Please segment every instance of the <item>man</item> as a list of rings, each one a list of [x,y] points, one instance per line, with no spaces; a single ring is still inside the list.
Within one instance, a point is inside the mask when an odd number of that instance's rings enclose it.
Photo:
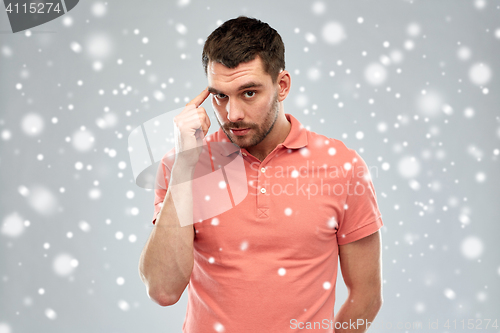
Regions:
[[[342,142],[307,130],[291,114],[285,114],[283,103],[291,87],[291,76],[285,69],[284,46],[279,34],[267,24],[255,19],[240,17],[223,23],[206,40],[202,57],[209,86],[189,103],[175,119],[176,131],[175,161],[167,153],[160,164],[159,177],[166,186],[155,190],[154,228],[141,256],[140,275],[147,287],[149,296],[162,306],[175,305],[188,284],[188,307],[183,332],[294,332],[304,330],[310,332],[365,332],[382,305],[380,229],[383,225],[374,190],[365,162],[355,151],[346,147]],[[242,202],[213,218],[193,223],[192,219],[194,189],[189,185],[200,157],[202,144],[232,141],[232,151],[225,151],[225,155],[242,154],[248,183],[248,193]],[[335,289],[338,261],[349,293],[348,298],[334,318]],[[211,124],[202,104],[209,94],[220,128],[216,133],[205,137]]]

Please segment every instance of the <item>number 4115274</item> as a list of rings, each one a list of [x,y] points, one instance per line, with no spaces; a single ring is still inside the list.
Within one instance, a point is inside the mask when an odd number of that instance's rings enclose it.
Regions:
[[[10,15],[13,11],[15,14],[20,13],[48,13],[51,11],[59,13],[61,10],[58,2],[54,6],[54,3],[29,3],[29,7],[27,2],[20,6],[17,3],[13,5],[10,2],[6,9],[6,10]]]

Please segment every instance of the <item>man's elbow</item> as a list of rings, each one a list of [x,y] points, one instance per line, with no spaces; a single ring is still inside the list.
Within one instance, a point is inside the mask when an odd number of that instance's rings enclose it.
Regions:
[[[163,307],[170,306],[176,304],[179,300],[181,296],[181,295],[176,294],[172,294],[161,292],[153,292],[149,291],[148,293],[149,297],[159,305]]]
[[[377,291],[362,289],[364,290],[357,289],[355,290],[351,289],[349,295],[349,299],[353,302],[356,300],[360,301],[360,305],[366,310],[370,312],[371,314],[375,315],[379,312],[382,307],[383,303],[383,297],[381,291],[375,290]]]
[[[378,313],[382,307],[383,305],[383,298],[381,294],[377,294],[377,295],[373,297],[370,303],[370,306],[373,312]]]
[[[146,278],[141,273],[141,278],[142,276],[147,289],[147,293],[150,299],[159,305],[163,307],[174,305],[178,302],[182,295],[182,291],[178,292],[173,290],[167,290],[163,288],[160,288],[156,285],[150,284]]]
[[[176,304],[179,300],[182,295],[183,291],[185,288],[181,291],[166,290],[163,288],[158,287],[158,283],[151,283],[146,277],[143,272],[139,267],[139,274],[141,279],[146,287],[149,298],[159,305],[163,307],[170,306]]]

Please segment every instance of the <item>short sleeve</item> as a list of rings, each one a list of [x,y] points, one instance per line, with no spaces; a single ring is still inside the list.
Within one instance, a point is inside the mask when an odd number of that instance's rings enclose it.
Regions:
[[[353,154],[348,155],[353,157],[351,163],[345,163],[344,168],[350,164],[351,168],[350,172],[351,178],[347,182],[345,186],[347,192],[344,208],[343,218],[339,224],[337,231],[337,241],[338,245],[342,245],[350,243],[370,235],[380,229],[383,225],[380,211],[378,207],[376,195],[372,180],[372,175],[365,162],[357,152],[350,150]]]
[[[154,213],[152,223],[155,224],[157,215],[162,208],[164,199],[168,188],[169,179],[170,177],[171,171],[165,162],[165,156],[159,163],[157,170],[156,176],[154,194],[155,192],[154,205]]]

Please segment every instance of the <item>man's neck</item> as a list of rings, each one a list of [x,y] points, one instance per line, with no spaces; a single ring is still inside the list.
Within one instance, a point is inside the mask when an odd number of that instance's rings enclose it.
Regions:
[[[289,133],[291,129],[291,124],[285,116],[284,112],[280,112],[280,113],[272,130],[264,140],[260,143],[258,145],[246,148],[247,151],[261,161],[263,161],[280,143],[284,142]]]

